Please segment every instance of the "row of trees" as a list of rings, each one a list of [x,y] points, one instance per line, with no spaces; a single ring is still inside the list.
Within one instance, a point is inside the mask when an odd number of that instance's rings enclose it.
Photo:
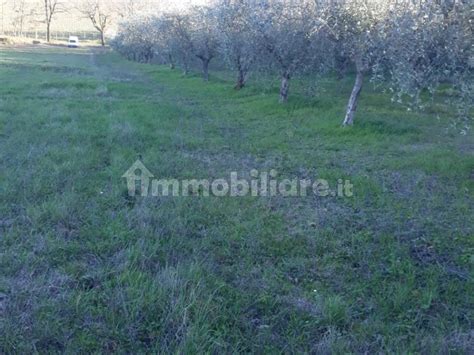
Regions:
[[[450,99],[457,102],[457,107],[464,107],[464,118],[469,118],[469,105],[472,101],[472,20],[470,16],[474,6],[468,1],[456,0],[419,1],[408,0],[219,0],[211,7],[195,7],[185,13],[166,13],[162,15],[131,18],[121,24],[119,32],[113,43],[115,49],[130,59],[147,62],[154,60],[169,64],[171,68],[179,66],[186,75],[193,62],[200,63],[204,80],[209,80],[209,63],[219,60],[236,73],[236,89],[243,88],[251,71],[264,68],[281,76],[280,102],[285,103],[288,99],[291,79],[298,75],[314,76],[334,71],[341,77],[348,69],[355,71],[355,80],[343,124],[353,125],[359,97],[365,78],[384,81],[399,102],[410,98],[412,103],[422,107],[422,92],[435,93],[441,83],[448,83],[453,90]]]

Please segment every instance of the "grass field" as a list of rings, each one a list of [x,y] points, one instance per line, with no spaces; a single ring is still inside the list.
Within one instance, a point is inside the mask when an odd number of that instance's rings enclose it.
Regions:
[[[113,53],[87,49],[73,50],[43,47],[0,48],[0,353],[109,352],[217,353],[248,352],[374,353],[379,352],[413,353],[474,352],[473,309],[473,239],[474,141],[471,133],[463,136],[447,128],[446,108],[435,106],[421,115],[391,103],[390,98],[366,86],[354,128],[340,127],[352,79],[322,81],[316,98],[300,95],[298,85],[287,106],[278,105],[277,86],[259,87],[254,83],[240,92],[233,91],[231,82],[215,77],[205,85],[197,75],[184,77],[168,68],[127,62]],[[282,177],[316,177],[330,180],[351,179],[355,194],[353,198],[213,197],[145,198],[128,196],[123,174],[138,157],[159,178],[225,178],[232,170],[246,175],[251,170],[277,170]]]

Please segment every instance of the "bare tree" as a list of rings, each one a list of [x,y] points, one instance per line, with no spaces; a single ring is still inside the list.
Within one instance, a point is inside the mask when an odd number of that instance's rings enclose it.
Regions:
[[[15,0],[13,3],[13,12],[14,14],[12,18],[12,24],[15,32],[17,36],[22,36],[23,34],[24,27],[28,17],[30,14],[28,10],[26,0]]]
[[[1,1],[0,1],[1,19],[1,30],[2,36],[5,32],[5,22],[4,24],[5,18],[5,6],[6,6],[8,2],[7,0],[3,0]]]
[[[50,42],[51,32],[51,26],[53,19],[53,18],[57,13],[62,12],[64,11],[63,6],[61,0],[44,0],[44,11],[46,30],[46,38],[47,42]]]
[[[107,4],[107,0],[85,0],[77,9],[88,19],[89,19],[94,27],[100,34],[101,45],[105,47],[105,32],[108,27],[111,23],[113,15],[113,11],[112,7]]]

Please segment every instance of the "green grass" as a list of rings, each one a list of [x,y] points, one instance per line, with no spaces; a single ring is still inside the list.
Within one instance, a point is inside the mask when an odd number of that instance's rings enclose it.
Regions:
[[[340,127],[352,78],[338,82],[328,79],[320,80],[321,91],[314,99],[303,95],[303,87],[295,81],[293,94],[287,106],[277,104],[277,87],[259,86],[255,80],[244,90],[235,92],[230,81],[217,77],[205,85],[196,74],[186,78],[166,68],[128,62],[111,53],[22,47],[0,49],[0,353],[61,352],[227,352],[400,353],[469,352],[473,350],[473,172],[473,139],[448,130],[448,118],[436,119],[434,113],[413,113],[390,103],[390,98],[366,86],[354,128]],[[129,198],[122,175],[139,156],[157,177],[188,178],[227,177],[231,171],[277,170],[283,177],[350,178],[354,185],[354,198],[153,198]]]

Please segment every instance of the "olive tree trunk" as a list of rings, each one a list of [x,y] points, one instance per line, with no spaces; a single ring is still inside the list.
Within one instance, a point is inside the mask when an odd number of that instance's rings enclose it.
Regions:
[[[282,75],[280,91],[280,100],[279,98],[280,103],[286,103],[288,100],[289,91],[290,81],[290,74],[286,72]]]
[[[49,11],[48,2],[47,0],[44,0],[45,19],[46,29],[46,37],[48,44],[50,41],[50,31],[51,19]],[[3,23],[3,18],[2,21]]]
[[[102,31],[101,29],[100,34],[101,46],[104,47],[105,47],[105,37],[103,29]]]
[[[238,57],[237,62],[237,70],[238,74],[236,84],[234,88],[237,90],[239,90],[243,88],[245,86],[246,82],[246,70],[245,72],[244,67],[242,64],[240,57]]]
[[[237,81],[235,87],[236,90],[240,90],[241,89],[245,86],[246,78],[245,72],[244,72],[242,68],[239,68],[238,70],[238,74]]]
[[[50,31],[50,23],[47,23],[46,28],[47,28],[46,35],[48,44],[49,43],[51,39],[50,36],[51,38]]]
[[[187,76],[189,73],[189,62],[187,58],[183,58],[182,64],[182,68],[183,76]]]
[[[170,69],[173,70],[175,69],[175,64],[173,56],[170,54],[168,54],[168,58],[169,64]]]
[[[352,125],[354,121],[355,114],[357,109],[359,98],[363,85],[363,78],[364,76],[362,71],[358,69],[357,73],[356,78],[352,92],[349,101],[347,108],[346,115],[343,124],[345,126]]]
[[[202,61],[202,72],[204,81],[209,81],[209,65],[210,59],[206,58],[203,58]]]

